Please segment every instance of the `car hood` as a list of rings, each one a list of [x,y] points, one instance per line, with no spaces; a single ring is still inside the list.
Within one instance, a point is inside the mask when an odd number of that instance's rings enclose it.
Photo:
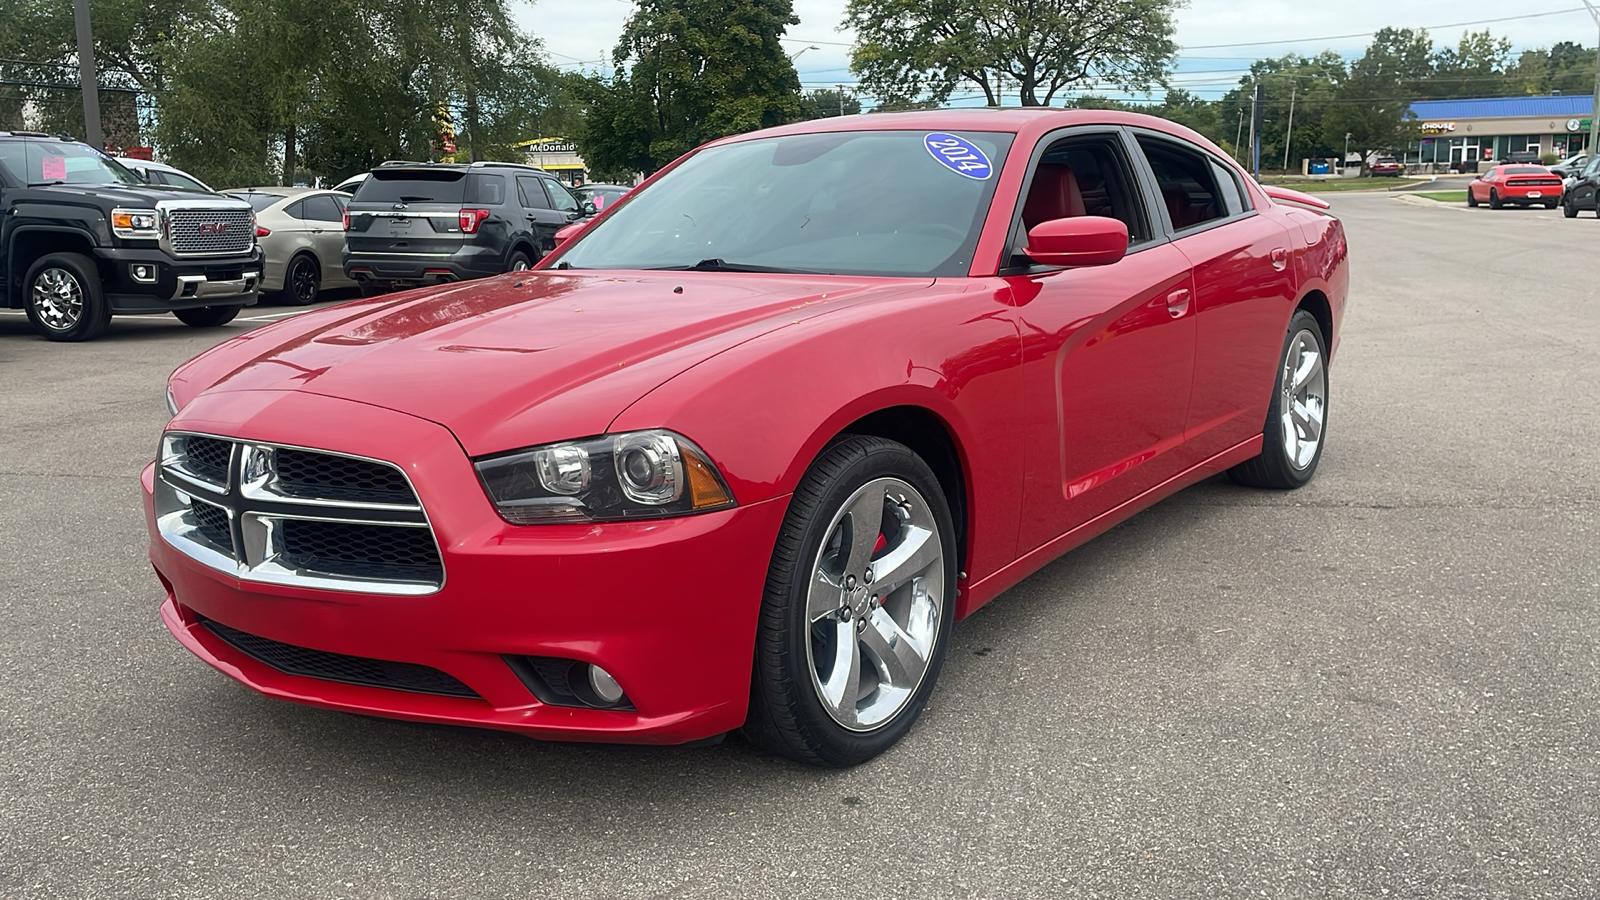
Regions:
[[[173,375],[174,394],[185,400],[200,391],[294,390],[357,401],[417,416],[448,427],[471,456],[602,433],[629,404],[687,368],[746,340],[849,305],[927,287],[931,279],[858,278],[697,272],[623,273],[536,271],[355,302],[306,314],[241,335],[186,364]]]
[[[235,206],[240,202],[214,195],[168,186],[146,185],[101,185],[62,184],[35,186],[25,189],[30,199],[51,201],[57,198],[80,201],[87,196],[122,207],[137,208],[151,208],[161,201],[191,201],[198,205],[209,205],[212,201],[218,205]]]

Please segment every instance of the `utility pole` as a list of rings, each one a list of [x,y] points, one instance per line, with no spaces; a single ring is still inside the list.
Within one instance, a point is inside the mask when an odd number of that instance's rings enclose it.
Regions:
[[[837,87],[839,103],[839,117],[845,117],[845,108],[844,95],[845,85],[839,84],[835,87]]]
[[[1244,163],[1241,141],[1243,130],[1244,112],[1241,107],[1238,116],[1238,123],[1236,129],[1236,138],[1234,144],[1234,155],[1236,160],[1242,164]]]
[[[1292,83],[1291,104],[1289,110],[1285,141],[1283,164],[1284,171],[1287,172],[1292,138],[1292,131],[1294,114],[1295,100],[1297,93],[1297,81]]]
[[[1342,176],[1347,168],[1348,158],[1348,150],[1349,144],[1352,134],[1347,132],[1344,137],[1344,154],[1340,161],[1340,173]]]
[[[1596,58],[1597,72],[1590,118],[1589,152],[1591,156],[1600,150],[1600,45],[1597,45]],[[1591,0],[1583,0],[1595,23],[1600,30],[1600,12]]]
[[[1251,153],[1251,173],[1258,181],[1260,176],[1260,146],[1264,100],[1264,87],[1258,80],[1253,86],[1250,135]]]
[[[89,0],[74,0],[73,5],[78,49],[81,91],[85,122],[85,141],[97,150],[103,150],[105,146],[99,107],[90,15]]]

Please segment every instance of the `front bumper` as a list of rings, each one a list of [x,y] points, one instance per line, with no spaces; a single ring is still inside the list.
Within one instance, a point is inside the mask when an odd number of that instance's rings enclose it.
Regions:
[[[183,645],[223,673],[267,695],[321,707],[394,718],[495,728],[551,739],[678,744],[736,729],[745,718],[757,619],[768,565],[787,497],[697,516],[624,523],[519,527],[504,523],[489,504],[469,462],[444,427],[388,410],[305,393],[238,392],[199,396],[174,421],[173,428],[326,449],[393,461],[410,476],[435,531],[444,563],[445,585],[432,595],[400,597],[249,582],[201,564],[168,544],[156,530],[152,504],[153,464],[142,477],[152,562],[166,590],[162,620]],[[411,692],[290,674],[245,653],[207,627],[202,618],[257,637],[325,653],[426,666],[443,672],[470,688],[477,698]],[[505,658],[548,655],[601,665],[619,681],[635,709],[607,710],[542,704]]]
[[[114,314],[155,314],[215,305],[252,305],[257,302],[261,283],[262,261],[260,249],[254,246],[250,253],[227,257],[188,260],[176,259],[157,249],[105,249],[96,251],[104,290]],[[153,278],[145,281],[135,280],[135,266],[146,266],[153,270]]]

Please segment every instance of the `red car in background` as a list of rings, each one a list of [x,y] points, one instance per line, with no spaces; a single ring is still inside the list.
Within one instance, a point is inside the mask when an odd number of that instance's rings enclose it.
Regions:
[[[1555,209],[1560,203],[1563,190],[1563,179],[1543,165],[1502,165],[1494,167],[1468,184],[1467,205],[1474,208],[1485,202],[1491,209],[1498,209],[1509,203],[1525,206],[1539,204],[1548,209]]]
[[[1257,185],[1223,151],[1176,123],[1097,109],[889,113],[809,122],[719,140],[680,159],[527,272],[361,300],[279,321],[220,344],[176,370],[167,387],[173,416],[142,482],[165,624],[183,645],[217,669],[267,695],[333,709],[574,740],[681,744],[741,729],[760,746],[815,765],[853,765],[882,752],[908,731],[933,690],[953,625],[1059,555],[1181,488],[1223,471],[1244,485],[1291,490],[1313,478],[1326,443],[1328,373],[1349,284],[1343,227],[1307,196]]]
[[[1368,168],[1368,175],[1374,177],[1380,176],[1397,177],[1404,173],[1404,165],[1392,157],[1380,157],[1372,162]]]

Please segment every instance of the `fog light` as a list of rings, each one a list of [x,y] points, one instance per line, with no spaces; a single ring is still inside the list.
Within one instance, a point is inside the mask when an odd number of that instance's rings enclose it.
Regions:
[[[152,284],[156,282],[157,278],[157,271],[155,266],[151,264],[133,264],[131,267],[131,276],[133,280],[139,283]]]
[[[593,691],[597,699],[608,705],[616,704],[622,699],[623,691],[620,686],[612,676],[599,666],[589,665],[587,678],[590,687]]]

